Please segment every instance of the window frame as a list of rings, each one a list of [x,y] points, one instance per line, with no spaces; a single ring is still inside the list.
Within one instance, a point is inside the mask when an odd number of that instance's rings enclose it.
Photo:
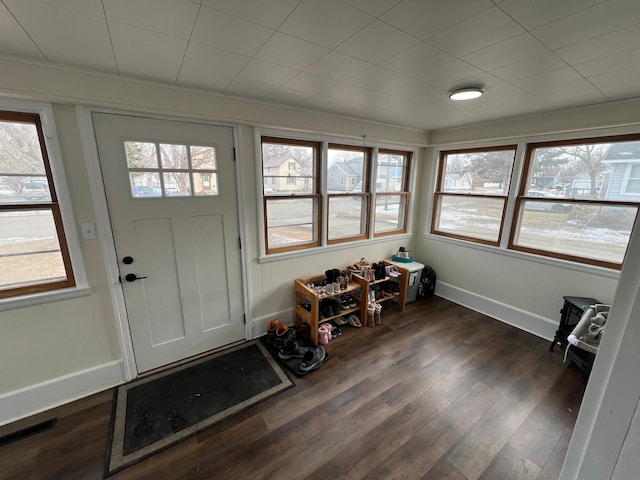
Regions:
[[[29,285],[12,289],[5,289],[0,297],[0,311],[74,298],[90,293],[83,261],[63,165],[52,108],[50,104],[4,98],[0,102],[0,111],[16,113],[18,118],[36,118],[39,124],[36,128],[45,166],[46,177],[49,184],[51,201],[4,205],[2,210],[48,210],[52,212],[61,249],[61,254],[67,278],[63,280],[41,284]],[[11,120],[3,115],[3,120]]]
[[[640,192],[628,192],[628,184],[629,180],[635,180],[640,181],[640,176],[636,177],[631,177],[631,173],[634,167],[640,167],[640,160],[636,163],[629,163],[624,174],[621,187],[621,194],[628,196],[635,196],[640,197]]]
[[[322,237],[321,229],[319,228],[322,215],[321,172],[321,161],[322,146],[321,142],[287,138],[264,135],[260,135],[260,163],[261,169],[260,174],[262,189],[263,230],[265,250],[266,254],[274,254],[302,250],[319,246],[321,245]],[[314,167],[313,172],[315,179],[312,185],[312,189],[314,193],[306,194],[301,194],[291,193],[284,195],[264,195],[263,159],[263,143],[301,146],[314,148]],[[314,204],[315,215],[312,216],[315,222],[314,226],[315,240],[277,247],[269,247],[269,231],[267,211],[268,202],[272,200],[291,200],[294,199],[311,199]],[[271,176],[272,180],[277,176]]]
[[[370,220],[372,204],[371,192],[369,190],[369,179],[372,166],[373,148],[369,147],[364,147],[334,143],[328,143],[327,148],[327,152],[331,149],[363,152],[364,157],[363,162],[363,180],[367,179],[363,184],[363,188],[361,192],[327,193],[326,236],[326,241],[327,245],[331,245],[368,239],[370,233],[371,225]],[[330,212],[330,199],[340,197],[360,197],[364,199],[364,210],[360,218],[365,221],[364,233],[356,235],[331,239],[329,238]],[[325,175],[328,180],[328,162]]]
[[[430,232],[435,235],[457,239],[485,245],[499,247],[504,234],[510,195],[513,188],[516,165],[518,154],[518,144],[509,144],[485,147],[481,147],[447,150],[440,151],[437,171],[437,175],[433,201],[432,214]],[[514,150],[514,158],[510,175],[509,188],[506,194],[498,195],[449,192],[444,191],[445,171],[445,159],[447,155],[454,155],[464,153],[509,151]],[[496,241],[465,235],[442,231],[436,228],[436,221],[439,217],[439,212],[442,198],[447,197],[457,197],[464,198],[470,195],[477,198],[496,199],[502,199],[503,203],[500,225]]]
[[[531,142],[526,144],[523,165],[517,197],[515,199],[511,227],[507,247],[510,250],[516,251],[588,265],[617,270],[621,270],[628,251],[628,242],[622,261],[619,263],[539,249],[518,245],[515,241],[524,212],[524,205],[527,200],[548,203],[558,203],[558,199],[527,196],[528,184],[533,167],[535,149],[540,148],[547,148],[557,146],[586,145],[600,143],[613,143],[629,141],[640,141],[640,134],[630,134],[626,135],[620,135],[602,136],[541,142]],[[640,214],[640,198],[637,202],[621,200],[601,199],[587,199],[568,197],[562,199],[562,203],[570,204],[574,206],[579,205],[608,206],[622,207],[627,206],[637,208],[633,229],[637,225]]]
[[[391,192],[387,191],[378,191],[377,186],[374,191],[374,197],[371,201],[370,208],[373,209],[373,218],[371,227],[374,238],[378,238],[407,233],[410,203],[410,193],[409,189],[411,166],[414,152],[394,149],[379,148],[376,153],[375,159],[372,159],[375,169],[375,179],[377,184],[378,157],[380,154],[387,155],[397,155],[405,157],[404,168],[404,175],[400,186],[400,190]],[[377,202],[378,196],[398,196],[401,203],[404,199],[404,212],[402,216],[402,228],[379,232],[375,231],[376,222]]]
[[[415,166],[413,160],[417,153],[417,147],[407,146],[399,149],[389,145],[379,145],[362,142],[359,146],[356,139],[346,140],[336,136],[308,133],[297,135],[290,132],[273,129],[255,130],[255,142],[258,201],[259,219],[263,229],[260,248],[260,262],[270,262],[284,255],[291,256],[298,256],[317,253],[320,248],[336,249],[353,243],[381,241],[394,235],[398,237],[410,234],[411,216],[414,201],[408,189],[413,180]],[[317,176],[318,186],[318,210],[315,218],[316,228],[319,233],[320,242],[309,242],[275,248],[269,247],[267,235],[268,230],[266,199],[281,198],[291,198],[291,194],[279,195],[264,191],[266,178],[263,161],[262,143],[303,144],[315,143],[320,146],[319,174]],[[403,229],[384,232],[374,236],[373,229],[374,217],[372,207],[373,193],[370,187],[374,171],[374,159],[379,150],[405,154],[409,160],[404,171],[403,187],[408,192],[393,192],[405,195],[405,213],[403,219]],[[328,162],[328,145],[336,146],[341,149],[359,149],[363,147],[372,149],[370,165],[362,181],[361,191],[344,194],[328,193],[329,172],[327,168]],[[344,195],[355,196],[361,194],[369,196],[366,218],[367,226],[367,234],[332,239],[328,240],[328,219],[329,197]],[[352,179],[351,186],[357,186],[357,182]],[[304,198],[304,196],[296,194],[295,198]]]

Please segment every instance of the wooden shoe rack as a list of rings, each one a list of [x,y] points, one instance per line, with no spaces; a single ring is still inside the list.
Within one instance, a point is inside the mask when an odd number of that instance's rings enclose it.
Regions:
[[[294,280],[294,321],[296,326],[300,326],[304,322],[310,326],[310,339],[316,346],[318,342],[318,328],[319,324],[341,316],[347,316],[356,312],[362,322],[366,323],[369,291],[371,286],[393,281],[397,282],[399,287],[399,295],[389,296],[375,300],[375,303],[381,303],[396,297],[400,311],[404,310],[408,285],[409,271],[396,265],[401,274],[400,277],[388,278],[370,281],[356,274],[352,274],[352,279],[345,290],[330,294],[318,294],[313,288],[309,287],[310,284],[319,285],[326,277],[321,274]],[[352,294],[358,304],[354,307],[344,310],[339,314],[320,319],[320,301],[329,298],[336,298],[345,293]],[[309,309],[305,308],[305,304],[309,305]]]

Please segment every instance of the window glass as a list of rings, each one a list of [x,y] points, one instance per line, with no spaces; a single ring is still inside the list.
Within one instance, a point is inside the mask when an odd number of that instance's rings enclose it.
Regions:
[[[435,197],[432,229],[433,233],[495,245],[499,245],[515,157],[515,146],[494,147],[496,148],[442,152],[437,188]]]
[[[405,229],[406,195],[378,194],[376,195],[375,216],[375,223],[374,227],[375,233],[380,233],[400,231]]]
[[[626,180],[623,191],[624,194],[639,195],[640,193],[640,163],[636,164],[629,165],[629,174]]]
[[[270,199],[266,204],[267,240],[269,248],[274,248],[315,242],[318,238],[315,219],[316,219],[316,205],[314,199],[308,198],[302,198],[300,199]]]
[[[363,196],[330,196],[328,206],[328,223],[329,229],[328,236],[329,240],[333,240],[343,238],[349,238],[366,234],[366,213],[367,197]]]
[[[187,154],[187,145],[160,144],[159,147],[162,169],[189,169],[189,162]]]
[[[328,193],[347,193],[357,191],[362,193],[362,182],[365,177],[365,165],[369,151],[368,149],[348,149],[338,146],[330,146],[328,150],[327,159],[327,175],[328,179],[327,186]],[[359,185],[357,190],[353,187]]]
[[[405,164],[407,160],[406,154],[386,153],[383,151],[377,155],[376,164],[376,192],[398,192],[404,190],[406,166]]]
[[[315,185],[316,181],[316,163],[315,159],[316,151],[316,146],[300,143],[277,143],[268,141],[262,143],[263,178],[264,192],[267,195],[271,194],[278,195],[316,193]]]
[[[10,297],[76,286],[64,234],[60,211],[52,180],[40,118],[38,114],[0,111],[0,298]]]

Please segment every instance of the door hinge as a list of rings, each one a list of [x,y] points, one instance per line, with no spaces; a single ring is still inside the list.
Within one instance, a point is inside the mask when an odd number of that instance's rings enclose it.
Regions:
[[[239,249],[242,249],[241,238],[242,237],[238,237],[238,241]]]
[[[233,159],[235,163],[236,160],[236,150],[237,149],[233,148]]]
[[[243,314],[243,324],[246,325],[246,314]]]

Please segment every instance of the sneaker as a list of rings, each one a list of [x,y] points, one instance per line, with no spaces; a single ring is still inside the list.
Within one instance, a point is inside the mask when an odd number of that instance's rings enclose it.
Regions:
[[[346,299],[346,295],[342,294],[344,295],[340,295],[338,300],[341,308],[342,310],[346,310],[350,308],[348,300]]]
[[[353,296],[349,294],[344,294],[344,296],[346,300],[349,307],[349,308],[353,308],[357,306],[357,304]]]
[[[300,346],[294,341],[278,352],[278,357],[285,360],[295,358],[303,358],[309,349]]]
[[[325,351],[323,347],[316,347],[314,348],[310,348],[305,354],[301,361],[300,366],[300,370],[307,372],[315,369],[320,367],[324,360],[326,355]]]

